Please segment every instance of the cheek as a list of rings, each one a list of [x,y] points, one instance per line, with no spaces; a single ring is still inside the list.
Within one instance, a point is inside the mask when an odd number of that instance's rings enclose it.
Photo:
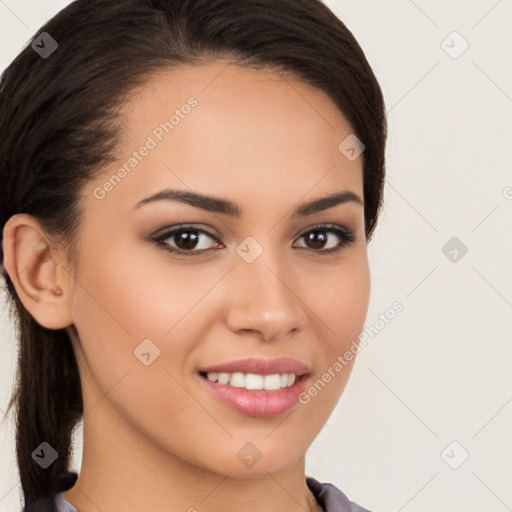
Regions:
[[[190,266],[186,269],[178,264],[166,263],[164,254],[156,260],[148,258],[148,248],[131,248],[122,251],[122,246],[102,252],[100,258],[85,255],[86,264],[79,278],[83,286],[79,288],[75,310],[79,318],[89,318],[90,327],[103,337],[116,335],[119,339],[130,339],[132,344],[147,338],[163,339],[179,328],[181,320],[193,313],[194,309],[218,277],[218,271],[207,274],[202,271],[194,271]]]
[[[366,252],[360,251],[353,253],[334,270],[330,268],[316,274],[313,291],[306,295],[308,304],[318,317],[318,324],[323,330],[320,339],[325,340],[326,350],[332,359],[333,352],[342,353],[360,333],[363,329],[368,310],[370,295],[370,274]]]
[[[83,264],[78,277],[79,283],[72,305],[74,322],[80,337],[81,348],[93,377],[103,390],[108,389],[128,371],[140,371],[158,368],[163,380],[173,380],[166,370],[181,382],[187,370],[187,355],[204,336],[204,330],[215,316],[212,312],[212,302],[208,292],[223,273],[216,268],[206,266],[201,269],[166,262],[164,253],[155,260],[143,265],[148,258],[147,249],[123,249],[123,244],[113,245],[108,249],[104,250],[99,258],[91,254],[82,253]],[[141,354],[149,351],[151,364],[146,367],[141,360]]]
[[[85,369],[83,383],[91,392],[87,405],[99,415],[101,407],[96,410],[94,404],[102,402],[103,397],[117,409],[142,429],[148,425],[177,426],[193,407],[195,413],[203,419],[204,412],[190,397],[180,384],[184,382],[185,364],[191,341],[201,337],[194,332],[195,324],[193,307],[212,285],[207,282],[199,290],[191,286],[190,276],[178,271],[168,273],[164,282],[161,267],[137,264],[137,253],[122,259],[113,251],[105,251],[100,258],[84,260],[72,306],[75,325],[80,338],[77,354],[81,368]],[[143,356],[149,352],[149,361]]]
[[[339,399],[346,385],[357,356],[358,337],[363,330],[368,310],[370,295],[370,274],[366,251],[352,254],[334,273],[331,267],[324,278],[316,281],[320,285],[315,288],[315,294],[308,294],[308,302],[318,317],[316,324],[320,330],[318,334],[319,346],[319,362],[314,380],[304,399],[304,403],[310,403],[315,409],[319,427],[324,423]]]

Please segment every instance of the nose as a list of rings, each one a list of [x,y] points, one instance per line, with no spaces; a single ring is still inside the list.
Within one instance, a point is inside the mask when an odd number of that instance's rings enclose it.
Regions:
[[[304,329],[308,321],[306,298],[301,296],[301,291],[295,279],[293,271],[289,268],[285,270],[282,261],[265,251],[261,256],[251,263],[247,263],[241,259],[236,262],[236,268],[231,272],[228,310],[226,316],[226,323],[231,330],[238,333],[248,331],[268,341],[283,338]]]

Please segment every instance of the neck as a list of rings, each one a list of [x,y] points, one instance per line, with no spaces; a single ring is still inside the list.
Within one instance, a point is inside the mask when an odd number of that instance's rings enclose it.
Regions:
[[[126,423],[120,420],[117,415],[107,415],[108,421],[91,421],[94,411],[84,417],[84,431],[82,464],[77,481],[71,489],[62,493],[62,497],[81,512],[113,512],[122,508],[123,512],[139,512],[144,509],[159,512],[185,511],[190,512],[223,512],[227,509],[243,508],[244,512],[260,512],[267,509],[276,512],[322,512],[321,508],[306,483],[304,456],[291,467],[277,474],[266,471],[244,478],[236,477],[231,473],[223,474],[209,470],[184,458],[168,452],[163,447],[156,444],[134,428],[126,429]]]

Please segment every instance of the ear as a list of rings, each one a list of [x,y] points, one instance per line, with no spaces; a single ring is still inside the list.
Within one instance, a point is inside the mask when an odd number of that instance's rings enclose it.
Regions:
[[[40,325],[49,329],[59,329],[67,327],[73,322],[69,305],[70,275],[65,264],[64,254],[49,237],[39,222],[32,216],[23,213],[14,215],[5,224],[3,232],[3,244],[4,266],[23,305]]]

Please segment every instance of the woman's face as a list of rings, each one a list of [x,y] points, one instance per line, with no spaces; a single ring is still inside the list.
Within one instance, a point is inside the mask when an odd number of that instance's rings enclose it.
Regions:
[[[85,188],[76,283],[70,278],[70,310],[79,337],[73,339],[84,389],[84,443],[96,442],[103,457],[118,459],[126,454],[126,446],[153,447],[153,455],[164,464],[172,460],[219,473],[231,473],[243,479],[278,473],[301,462],[307,449],[324,425],[346,385],[353,359],[340,370],[336,363],[363,329],[369,303],[370,277],[364,228],[362,158],[349,159],[337,148],[353,131],[334,104],[322,91],[271,71],[253,70],[220,61],[199,67],[176,68],[161,73],[129,98],[119,160]],[[292,366],[239,366],[223,368],[226,364],[249,357],[266,362],[287,357],[302,364],[304,371]],[[362,202],[350,198],[327,208],[301,208],[301,206],[333,194],[350,192]],[[264,377],[265,374],[307,373],[284,391],[246,390],[245,386],[288,386],[287,377]],[[314,396],[307,390],[330,369],[331,377]],[[177,193],[209,197],[194,205],[178,200]],[[233,385],[215,382],[215,374],[256,374],[245,380],[243,376],[224,375]],[[199,372],[220,365],[210,380]],[[177,234],[152,239],[178,227],[188,226]],[[225,203],[234,203],[238,216]],[[162,191],[174,191],[166,200]],[[329,224],[315,234],[316,226]],[[144,200],[160,193],[160,199]],[[326,252],[340,246],[340,252]]]

